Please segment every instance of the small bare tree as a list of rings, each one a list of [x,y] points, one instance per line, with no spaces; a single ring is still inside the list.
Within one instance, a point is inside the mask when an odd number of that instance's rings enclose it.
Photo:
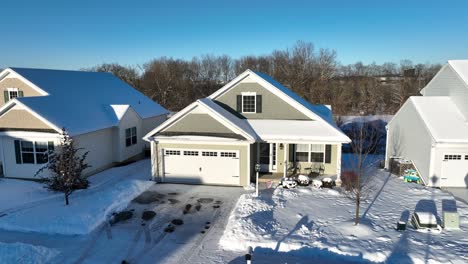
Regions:
[[[90,167],[85,161],[89,151],[82,153],[77,153],[84,149],[80,148],[77,148],[73,140],[65,129],[62,129],[60,144],[57,149],[48,154],[48,163],[36,172],[37,175],[48,169],[51,173],[50,177],[43,177],[42,179],[49,190],[60,192],[63,192],[65,196],[65,204],[69,206],[69,196],[77,189],[83,189],[88,187],[88,182],[87,178],[83,177],[82,172],[86,169]]]
[[[351,153],[347,167],[343,173],[342,180],[342,187],[345,189],[347,197],[355,202],[355,225],[359,225],[360,208],[362,200],[366,199],[372,189],[370,171],[375,165],[370,155],[376,152],[378,148],[378,145],[382,138],[382,134],[377,127],[370,122],[366,122],[363,117],[358,121],[356,120],[353,124],[350,132],[350,136],[352,140],[350,144],[351,148]]]

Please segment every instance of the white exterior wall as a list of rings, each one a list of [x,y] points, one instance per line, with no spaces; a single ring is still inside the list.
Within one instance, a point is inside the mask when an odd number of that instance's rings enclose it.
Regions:
[[[458,177],[461,175],[451,175],[444,172],[442,168],[444,160],[444,155],[449,155],[458,154],[462,155],[462,161],[448,161],[454,163],[459,166],[466,166],[467,162],[464,160],[464,156],[468,154],[468,144],[437,144],[434,152],[433,163],[433,171],[432,176],[434,180],[434,187],[468,187],[463,185],[457,186],[452,186],[449,184],[453,183],[453,179],[450,179],[450,177]],[[464,182],[464,178],[456,182]],[[468,171],[468,167],[463,167],[466,168]],[[443,179],[446,178],[446,180]]]
[[[431,151],[433,143],[433,139],[411,101],[408,98],[408,100],[389,123],[388,126],[386,162],[386,167],[389,168],[389,160],[393,157],[401,157],[407,159],[412,160],[421,174],[427,184],[429,184],[428,178],[431,174]]]
[[[115,138],[115,128],[108,128],[106,129],[100,130],[76,136],[74,138],[76,146],[83,149],[83,151],[89,151],[89,153],[86,160],[88,164],[92,166],[92,167],[85,170],[84,174],[87,175],[93,174],[109,167],[113,165],[115,161],[114,155],[115,145],[114,146]]]
[[[429,84],[424,88],[423,93],[424,96],[450,96],[460,110],[462,112],[466,119],[468,119],[468,87],[457,73],[452,69],[450,65],[445,65]]]
[[[14,140],[35,141],[39,141],[44,142],[53,141],[54,145],[58,145],[59,141],[58,134],[45,133],[31,132],[12,132],[7,136],[0,136],[0,149],[4,174],[4,177],[18,178],[35,179],[40,179],[40,177],[46,177],[49,175],[47,171],[37,177],[35,177],[36,172],[46,164],[16,164],[16,158],[15,151]]]
[[[118,154],[116,158],[118,162],[122,162],[143,152],[145,143],[142,137],[145,135],[142,130],[142,120],[135,111],[131,108],[129,108],[120,121],[118,128],[117,136],[118,140],[115,144],[118,151],[117,152]],[[125,130],[132,127],[136,127],[137,133],[137,144],[126,147],[126,137]]]

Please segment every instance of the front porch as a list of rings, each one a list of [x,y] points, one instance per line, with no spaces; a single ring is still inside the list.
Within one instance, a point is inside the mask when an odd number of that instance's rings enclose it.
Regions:
[[[279,182],[281,178],[300,174],[310,176],[313,178],[321,179],[325,177],[329,177],[339,182],[341,181],[341,143],[305,142],[290,142],[284,143],[280,142],[266,142],[262,143],[256,143],[251,146],[252,153],[251,154],[253,172],[252,179],[255,179],[255,165],[260,164],[260,173],[259,182]]]

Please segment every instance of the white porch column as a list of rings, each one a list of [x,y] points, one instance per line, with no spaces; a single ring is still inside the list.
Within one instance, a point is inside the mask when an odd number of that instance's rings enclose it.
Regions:
[[[340,187],[342,182],[341,179],[341,170],[342,152],[342,144],[337,144],[337,159],[336,163],[337,165],[336,172],[337,176],[336,181],[336,186]]]

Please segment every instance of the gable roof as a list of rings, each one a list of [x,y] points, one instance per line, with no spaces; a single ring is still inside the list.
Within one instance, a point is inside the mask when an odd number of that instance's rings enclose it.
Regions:
[[[324,105],[318,105],[312,104],[277,81],[270,76],[264,73],[251,71],[252,70],[247,70],[207,98],[215,99],[228,91],[244,79],[250,76],[257,80],[260,84],[264,84],[264,88],[268,89],[285,101],[312,119],[317,120],[325,125],[335,129],[349,140],[349,139],[339,128],[334,121],[331,107]]]
[[[111,127],[117,125],[119,120],[115,110],[111,105],[127,105],[132,107],[142,119],[167,114],[167,110],[144,95],[126,83],[110,73],[39,69],[17,68],[9,68],[4,71],[13,71],[47,94],[46,96],[30,97],[22,97],[14,100],[26,105],[28,109],[48,120],[57,127],[65,127],[72,136]]]
[[[465,83],[466,84],[468,84],[468,60],[449,60],[448,63],[456,72]]]
[[[148,140],[156,134],[164,130],[174,124],[197,107],[201,107],[205,112],[236,133],[242,135],[250,141],[255,142],[258,138],[254,130],[243,120],[238,118],[228,111],[211,100],[207,98],[203,98],[198,100],[186,107],[182,110],[167,120],[147,134],[143,139]]]
[[[408,99],[408,103],[412,104],[423,121],[434,140],[439,143],[468,143],[468,123],[466,123],[463,115],[449,96],[413,96]]]

